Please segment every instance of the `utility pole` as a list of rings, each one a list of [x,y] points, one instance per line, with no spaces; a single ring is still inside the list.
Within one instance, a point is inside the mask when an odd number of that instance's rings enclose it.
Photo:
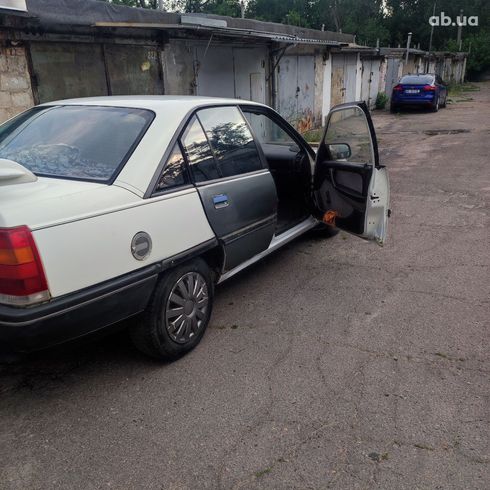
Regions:
[[[163,11],[164,9],[164,0],[158,0],[158,10]]]
[[[460,15],[458,20],[457,38],[458,50],[461,51],[462,47],[462,27],[463,13],[463,9],[460,10]]]
[[[242,0],[240,2],[241,18],[245,18],[245,14],[246,8],[245,2],[246,1]]]
[[[431,28],[429,43],[428,56],[426,71],[427,72],[429,72],[430,64],[430,59],[432,47],[433,34],[434,30],[434,25],[432,25]],[[436,2],[434,2],[433,9],[432,17],[436,16],[435,15],[436,6]]]
[[[413,32],[409,32],[408,35],[407,41],[406,52],[405,64],[408,65],[409,53],[411,43],[412,33]]]

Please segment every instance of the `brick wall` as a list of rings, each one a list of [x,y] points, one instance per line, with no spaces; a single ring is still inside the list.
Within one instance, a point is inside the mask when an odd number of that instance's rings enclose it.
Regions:
[[[34,105],[31,86],[26,57],[25,48],[21,47],[0,47],[0,123]]]

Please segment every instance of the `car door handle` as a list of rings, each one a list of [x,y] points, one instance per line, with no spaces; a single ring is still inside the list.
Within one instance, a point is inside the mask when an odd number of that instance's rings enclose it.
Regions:
[[[218,209],[229,206],[228,196],[225,194],[219,194],[214,196],[213,197],[213,202],[215,209]]]

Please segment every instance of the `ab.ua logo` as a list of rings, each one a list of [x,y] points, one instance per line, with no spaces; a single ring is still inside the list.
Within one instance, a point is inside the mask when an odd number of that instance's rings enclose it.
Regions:
[[[446,15],[442,10],[439,16],[431,16],[429,19],[429,24],[432,26],[478,26],[478,16],[471,16],[467,17],[462,15],[457,16],[454,22],[451,17]]]

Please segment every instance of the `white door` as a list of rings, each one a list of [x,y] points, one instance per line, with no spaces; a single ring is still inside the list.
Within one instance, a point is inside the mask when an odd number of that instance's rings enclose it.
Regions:
[[[387,223],[389,215],[389,185],[386,167],[379,164],[376,136],[368,108],[365,103],[353,103],[334,107],[329,114],[323,139],[317,153],[314,182],[315,186],[315,204],[320,218],[326,223],[337,227],[363,238],[383,245],[386,239]]]

